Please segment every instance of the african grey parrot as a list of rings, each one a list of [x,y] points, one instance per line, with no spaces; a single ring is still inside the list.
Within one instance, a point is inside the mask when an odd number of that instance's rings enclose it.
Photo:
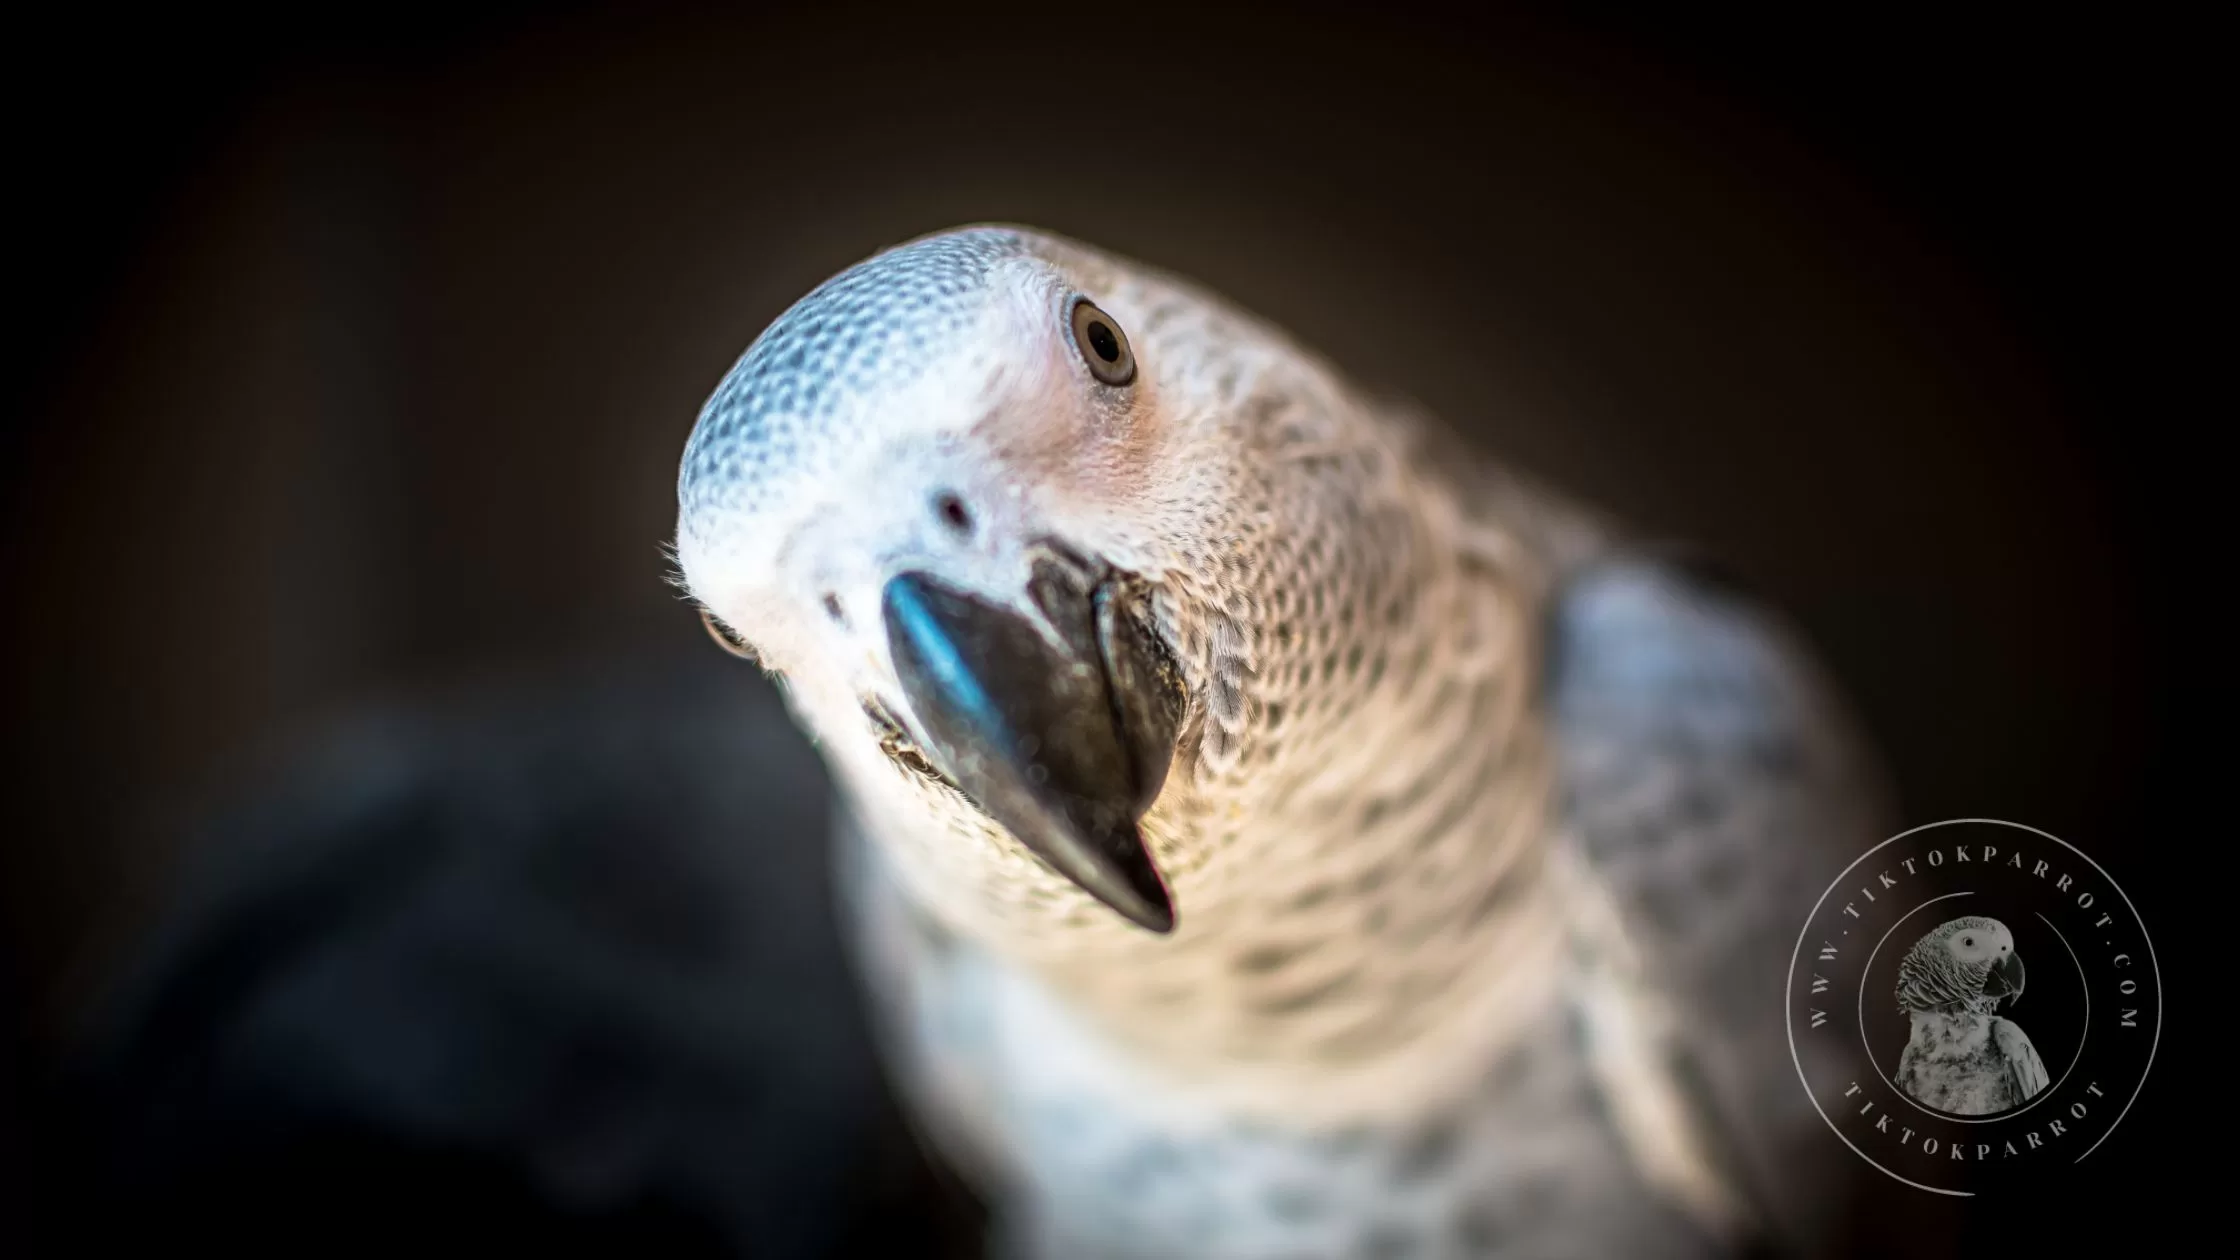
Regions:
[[[1829,878],[1887,830],[1886,789],[1850,720],[1786,629],[1742,595],[1464,445],[1414,407],[1367,393],[1278,329],[1186,280],[1036,229],[986,224],[929,235],[853,265],[799,300],[755,341],[708,399],[681,459],[677,576],[720,639],[773,674],[843,787],[847,901],[894,1065],[937,1143],[995,1202],[1000,1254],[1038,1257],[1699,1256],[1828,1241],[1856,1163],[1815,1114],[1786,1051],[1783,990],[1795,932]]]
[[[1958,1115],[1990,1115],[2017,1108],[2049,1084],[2049,1075],[2033,1044],[2020,1026],[1993,1013],[2000,1001],[2017,1002],[2023,993],[2025,972],[2010,930],[1998,920],[1969,915],[1943,923],[1920,938],[1901,960],[1896,993],[1900,1009],[1910,1016],[1909,1041],[1901,1054],[1895,1084],[1925,1105]]]

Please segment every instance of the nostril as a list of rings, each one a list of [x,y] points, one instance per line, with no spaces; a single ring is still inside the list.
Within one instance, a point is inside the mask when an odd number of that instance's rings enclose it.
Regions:
[[[961,534],[969,534],[973,525],[972,515],[960,497],[953,492],[944,491],[934,496],[934,506],[937,513],[949,527]]]

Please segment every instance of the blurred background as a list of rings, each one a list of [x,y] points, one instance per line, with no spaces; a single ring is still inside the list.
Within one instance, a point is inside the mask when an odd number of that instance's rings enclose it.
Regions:
[[[1032,222],[1186,273],[1285,325],[1366,382],[1415,397],[1522,464],[1665,535],[1705,544],[1798,620],[1846,684],[1896,769],[1910,821],[1989,815],[2049,829],[2100,859],[2153,925],[2174,1010],[2155,1078],[2074,1199],[1977,1210],[1985,1236],[2114,1237],[2169,1192],[2186,1031],[2184,882],[2199,879],[2178,720],[2202,702],[2178,601],[2210,499],[2178,482],[2189,332],[2173,299],[2192,275],[2178,36],[2053,24],[1474,19],[1341,9],[798,7],[471,4],[27,18],[10,39],[11,331],[0,505],[6,804],[0,819],[0,1255],[205,1241],[292,1254],[478,1240],[602,1254],[965,1254],[977,1210],[913,1145],[877,1075],[824,890],[822,774],[753,671],[720,656],[663,579],[677,456],[704,396],[760,329],[818,280],[886,244],[974,219]]]

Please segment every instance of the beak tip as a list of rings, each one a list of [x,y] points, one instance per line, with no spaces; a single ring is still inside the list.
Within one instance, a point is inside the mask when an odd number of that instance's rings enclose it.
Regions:
[[[1157,935],[1170,935],[1176,927],[1176,917],[1170,900],[1163,897],[1154,902],[1146,902],[1128,917],[1140,926]]]
[[[1171,757],[1171,730],[1136,730],[1116,708],[1144,708],[1127,700],[1127,683],[1114,683],[1096,625],[1102,606],[1084,597],[1072,617],[1049,611],[1070,607],[1063,599],[1044,603],[1067,642],[1058,649],[1022,617],[922,574],[905,572],[889,580],[881,599],[899,682],[940,763],[962,793],[1048,865],[1120,916],[1156,935],[1171,935],[1177,922],[1172,900],[1135,823],[1149,803],[1144,767]],[[1149,670],[1121,670],[1127,678]]]
[[[1096,850],[1113,855],[1110,863],[1100,863],[1099,880],[1082,883],[1097,899],[1139,927],[1158,935],[1170,935],[1178,922],[1171,895],[1151,859],[1148,846],[1138,828],[1132,822],[1108,837]]]

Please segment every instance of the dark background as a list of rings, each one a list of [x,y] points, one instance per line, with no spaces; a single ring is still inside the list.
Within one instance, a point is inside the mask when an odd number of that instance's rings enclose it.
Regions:
[[[2206,164],[2179,29],[1992,22],[1447,19],[1338,9],[808,7],[790,12],[577,4],[36,18],[10,35],[10,426],[0,447],[0,666],[8,792],[0,878],[0,1251],[40,1218],[292,1230],[283,1200],[343,1239],[466,1212],[511,1238],[573,1203],[558,1240],[777,1238],[736,1201],[790,1204],[784,1255],[843,1246],[818,1216],[880,1221],[924,1241],[939,1177],[914,1163],[877,1091],[820,896],[818,772],[752,677],[721,663],[662,579],[677,455],[704,395],[763,325],[820,278],[887,243],[973,219],[1033,222],[1190,274],[1287,326],[1367,382],[1412,394],[1515,459],[1659,532],[1707,543],[1799,621],[1849,688],[1897,772],[1909,821],[1992,815],[2050,830],[2098,857],[2158,930],[2166,983],[2181,994],[2199,767],[2179,726],[2206,686],[2183,614],[2215,502],[2186,427],[2217,416],[2179,389],[2208,346],[2187,313],[2202,263],[2192,171]],[[560,1138],[521,1136],[546,1094],[476,1109],[490,1079],[537,1080],[551,1036],[504,1024],[524,981],[462,978],[495,947],[463,929],[534,903],[568,926],[525,966],[553,1028],[605,1021],[556,1097],[659,1078],[678,1118],[626,1142],[587,1119]],[[2110,1237],[2167,1188],[2182,1069],[2167,1058],[2078,1194],[1983,1213],[1985,1228]],[[747,921],[647,951],[638,981],[554,984],[726,896]],[[401,1083],[349,1066],[417,1061],[379,1038],[401,1027],[476,1047]],[[628,1007],[682,966],[702,988]],[[655,1053],[629,1039],[667,1020],[692,1030]],[[736,1028],[719,1017],[729,998],[782,1013]],[[300,960],[390,958],[355,980]],[[670,879],[635,902],[616,890],[651,868]],[[458,981],[451,1006],[396,975]],[[2165,1045],[2184,1054],[2182,998]]]

